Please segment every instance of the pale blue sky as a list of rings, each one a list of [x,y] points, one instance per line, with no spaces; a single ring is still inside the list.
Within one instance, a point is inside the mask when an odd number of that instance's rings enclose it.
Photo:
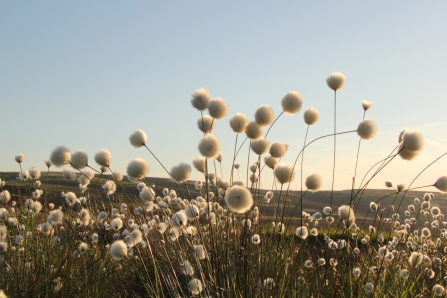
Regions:
[[[179,162],[191,162],[199,153],[196,146],[202,135],[195,125],[200,113],[190,105],[190,95],[196,88],[203,87],[210,91],[212,97],[220,97],[227,101],[229,108],[228,116],[218,122],[214,133],[221,141],[224,158],[224,176],[228,179],[235,137],[228,124],[230,117],[238,112],[245,113],[252,121],[257,106],[268,103],[278,115],[281,111],[280,100],[285,93],[294,89],[302,94],[304,101],[302,112],[292,117],[283,115],[268,135],[270,140],[288,142],[291,149],[282,161],[293,162],[302,145],[305,129],[301,114],[306,107],[313,106],[320,111],[321,119],[310,131],[310,139],[333,131],[333,92],[326,86],[325,79],[331,72],[340,71],[346,75],[346,84],[338,93],[338,131],[355,129],[362,116],[361,100],[365,99],[374,102],[366,116],[377,122],[378,133],[375,139],[362,143],[359,165],[359,174],[365,173],[368,167],[386,156],[395,147],[399,132],[405,127],[420,129],[427,139],[425,149],[416,160],[407,163],[398,158],[372,182],[371,187],[382,188],[385,180],[407,183],[434,158],[447,151],[447,57],[447,18],[447,1],[331,1],[247,1],[243,3],[239,1],[72,1],[2,1],[0,5],[0,82],[1,122],[0,171],[17,171],[14,155],[25,153],[24,169],[34,166],[45,169],[43,162],[55,147],[63,144],[72,150],[83,149],[89,154],[90,162],[94,166],[93,156],[101,148],[109,149],[113,157],[112,168],[125,172],[128,162],[137,156],[147,160],[151,168],[150,176],[167,176],[146,150],[133,148],[128,141],[129,135],[139,127],[148,134],[148,145],[168,169]],[[316,172],[323,176],[325,189],[330,189],[332,164],[332,138],[312,145],[306,153],[304,176]],[[336,189],[350,188],[358,139],[355,134],[338,137]],[[447,156],[420,177],[416,185],[431,184],[440,176],[447,174]],[[248,152],[245,146],[238,161],[244,163]],[[270,185],[272,177],[266,176],[263,184]],[[195,171],[192,180],[201,177]]]

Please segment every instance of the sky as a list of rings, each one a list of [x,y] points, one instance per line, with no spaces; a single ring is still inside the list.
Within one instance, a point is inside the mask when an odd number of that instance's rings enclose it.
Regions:
[[[345,1],[142,1],[1,1],[0,6],[0,101],[1,117],[0,172],[20,170],[13,157],[24,153],[24,170],[34,166],[46,171],[44,161],[58,145],[64,145],[72,151],[83,149],[89,156],[89,163],[95,167],[94,154],[104,147],[112,153],[111,169],[126,172],[127,164],[135,157],[144,158],[150,165],[149,177],[169,177],[146,149],[131,147],[128,138],[135,129],[143,129],[148,137],[147,145],[168,170],[180,162],[190,163],[199,153],[197,146],[202,136],[196,123],[201,114],[190,105],[191,95],[197,88],[206,88],[213,97],[221,97],[228,105],[228,115],[221,120],[216,120],[215,136],[219,138],[224,159],[222,165],[224,180],[229,180],[235,137],[229,125],[230,117],[240,111],[252,121],[256,110],[262,104],[271,105],[277,117],[282,111],[281,98],[292,89],[303,95],[303,107],[297,115],[280,117],[269,133],[269,140],[289,143],[289,149],[282,162],[293,163],[303,144],[306,128],[303,118],[304,108],[315,107],[320,113],[320,120],[309,129],[308,141],[333,132],[334,94],[324,81],[331,72],[343,72],[347,82],[337,93],[337,131],[355,130],[363,117],[362,100],[369,100],[374,104],[365,116],[377,122],[378,132],[374,139],[361,142],[357,182],[361,180],[371,166],[388,155],[395,148],[400,131],[405,128],[419,129],[425,137],[425,148],[411,163],[397,157],[370,182],[369,188],[384,188],[385,181],[408,184],[433,160],[447,151],[447,57],[447,18],[447,1],[379,1],[369,2]],[[317,173],[323,177],[323,190],[332,188],[333,138],[327,138],[310,145],[305,152],[302,177]],[[356,133],[337,136],[335,179],[335,189],[349,189],[354,174],[358,140]],[[443,157],[421,174],[412,186],[432,185],[439,176],[447,175],[447,157]],[[241,163],[240,177],[245,182],[248,148],[245,144],[236,160]],[[263,187],[270,188],[273,178],[270,170],[262,173]],[[301,188],[298,175],[290,186],[295,190]],[[193,169],[191,180],[201,179],[201,174]],[[252,152],[249,161],[252,165],[256,157]]]

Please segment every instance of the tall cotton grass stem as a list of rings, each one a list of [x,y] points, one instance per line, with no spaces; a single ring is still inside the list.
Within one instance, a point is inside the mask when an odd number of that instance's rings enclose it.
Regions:
[[[249,183],[248,185],[249,171],[249,164],[251,163],[249,163],[251,148],[251,139],[248,147],[247,167],[245,168],[247,168],[246,177],[246,184],[248,187]]]
[[[306,144],[307,137],[310,125],[308,125],[306,131],[305,138],[303,144],[303,149],[301,157],[300,176],[300,192],[301,210],[301,217],[300,215],[301,221],[301,228],[303,225],[303,218],[302,214],[303,208],[303,189],[302,187],[303,181],[302,177],[303,167],[304,149]]]
[[[170,173],[169,172],[156,156],[154,154],[147,146],[146,144],[143,145],[157,161],[159,163],[169,176],[170,176]],[[185,195],[177,182],[174,181],[174,182],[179,190],[182,194],[183,197],[185,197]]]
[[[284,113],[284,111],[280,113],[272,123],[268,129],[264,137],[265,138],[267,138],[267,136],[272,127],[276,122]]]
[[[353,196],[355,186],[355,182],[357,170],[359,155],[360,148],[361,142],[362,139],[360,137],[359,140],[357,151],[355,166],[353,179],[352,182],[351,199],[350,205],[351,204]],[[365,109],[364,110],[362,121],[363,120],[365,119],[366,111],[369,107]],[[362,104],[363,106],[363,101]]]
[[[331,190],[330,203],[329,207],[332,208],[333,195],[334,191],[335,172],[336,158],[336,90],[338,89],[334,89],[334,142],[333,161],[332,180]],[[330,234],[329,231],[330,224],[329,226],[328,224],[328,234]],[[330,217],[332,213],[332,209],[329,215]]]

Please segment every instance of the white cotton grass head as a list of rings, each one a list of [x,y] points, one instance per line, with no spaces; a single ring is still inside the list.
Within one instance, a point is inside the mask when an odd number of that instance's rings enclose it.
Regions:
[[[191,103],[193,107],[200,111],[202,111],[206,109],[210,100],[210,95],[208,91],[203,88],[198,88],[200,89],[196,89],[192,95]]]
[[[438,284],[436,284],[433,288],[433,293],[437,296],[444,296],[445,294],[445,289],[442,285]]]
[[[198,129],[205,133],[209,133],[213,130],[215,126],[215,122],[213,118],[211,116],[207,115],[204,115],[197,120]]]
[[[269,148],[270,144],[270,141],[266,139],[262,138],[258,138],[260,139],[252,140],[250,143],[251,148],[257,155],[261,155],[265,153]]]
[[[338,208],[338,214],[341,220],[344,222],[347,229],[352,228],[350,227],[354,224],[355,220],[354,210],[349,206],[347,205],[343,205]]]
[[[63,146],[59,146],[52,151],[50,158],[51,163],[55,165],[56,167],[60,167],[64,165],[69,164],[71,160],[71,156],[70,151],[67,147]]]
[[[194,275],[194,269],[190,263],[189,261],[185,260],[184,262],[180,264],[180,269],[182,274],[192,276]]]
[[[141,158],[135,158],[128,164],[127,169],[127,174],[131,179],[136,180],[140,180],[144,178],[149,171],[149,166],[145,160]]]
[[[208,134],[201,139],[198,145],[199,152],[200,152],[202,156],[209,158],[213,158],[217,157],[220,152],[220,143],[218,139],[213,135],[212,134]]]
[[[361,139],[366,140],[368,140],[372,138],[376,135],[377,131],[377,127],[374,121],[370,119],[364,119],[358,124],[357,133]]]
[[[278,142],[273,142],[270,147],[269,152],[272,157],[278,158],[282,158],[286,153],[289,147],[290,146],[286,143]]]
[[[52,161],[51,163],[50,159],[46,159],[45,161],[44,159],[44,162],[48,169],[49,168],[52,166]]]
[[[439,178],[438,178],[436,182],[432,185],[435,187],[439,190],[444,193],[447,193],[447,176],[443,176]]]
[[[316,191],[320,189],[322,185],[322,177],[319,175],[315,173],[307,177],[305,181],[305,184],[308,189],[312,191]]]
[[[82,150],[78,150],[71,154],[71,166],[75,168],[80,170],[87,166],[88,164],[88,157],[86,153]]]
[[[89,184],[93,178],[94,177],[94,173],[91,169],[87,168],[83,169],[85,170],[82,170],[81,174],[79,177],[79,181],[81,185],[85,186]]]
[[[256,245],[260,244],[261,240],[259,234],[254,234],[251,238],[251,242]]]
[[[97,152],[94,157],[96,163],[100,165],[100,166],[107,167],[107,168],[110,167],[112,156],[111,158],[111,154],[108,150],[104,149],[99,149],[101,150]]]
[[[153,189],[149,187],[145,186],[146,187],[143,187],[139,194],[140,198],[145,201],[153,201],[155,198],[155,193]]]
[[[189,221],[193,221],[198,218],[200,213],[199,208],[195,205],[191,204],[187,206],[186,206],[185,210],[185,214],[187,218]]]
[[[263,133],[263,129],[262,126],[261,126],[254,121],[252,121],[247,124],[245,132],[247,137],[248,138],[252,140],[258,139],[258,138],[262,137]]]
[[[421,132],[417,130],[407,129],[406,128],[402,136],[402,140],[403,148],[407,150],[414,151],[420,151],[423,149],[424,145],[424,138]]]
[[[252,193],[247,188],[240,186],[234,185],[228,189],[225,196],[225,202],[230,210],[231,211],[240,214],[244,213],[250,209],[254,203]]]
[[[39,179],[41,176],[41,172],[38,168],[34,167],[33,167],[28,170],[30,177],[34,180]]]
[[[186,182],[190,176],[192,169],[190,165],[185,163],[179,163],[171,168],[170,175],[173,180],[180,183],[181,182]]]
[[[291,115],[295,114],[299,112],[302,106],[303,102],[303,100],[301,96],[298,92],[294,91],[290,91],[284,95],[281,101],[282,108],[284,113],[287,114]]]
[[[123,226],[123,222],[121,218],[117,217],[112,220],[111,220],[110,224],[112,229],[116,230],[116,231],[122,228]]]
[[[24,158],[24,154],[20,154],[16,156],[15,157],[15,161],[20,164],[21,163],[23,162]]]
[[[205,157],[201,156],[197,156],[193,161],[193,164],[196,169],[200,172],[204,173],[206,169],[206,161]]]
[[[270,156],[272,155],[268,155],[264,156],[264,162],[269,168],[274,169],[275,167],[278,163],[278,159],[275,159],[277,158]]]
[[[5,204],[10,200],[11,196],[8,190],[3,190],[5,191],[0,192],[0,202],[5,203]]]
[[[70,180],[72,181],[76,179],[76,173],[70,168],[67,167],[63,169],[62,173],[63,175],[66,180]]]
[[[272,108],[268,105],[262,105],[256,110],[255,115],[255,120],[258,125],[263,126],[270,125],[274,120],[274,112]]]
[[[222,162],[223,158],[223,153],[220,152],[216,158],[216,159],[220,164]]]
[[[119,261],[127,257],[127,255],[128,249],[126,243],[122,240],[117,240],[110,245],[109,253],[113,260],[115,261]]]
[[[303,115],[305,123],[308,125],[312,125],[316,123],[319,119],[319,115],[320,117],[318,110],[312,107],[308,107],[310,108],[306,108]]]
[[[338,72],[333,72],[335,73],[332,73],[327,77],[326,82],[329,87],[330,88],[335,91],[343,87],[346,78],[345,77],[342,73]]]
[[[62,224],[63,219],[64,215],[62,211],[58,209],[50,211],[50,212],[47,218],[47,222],[48,222],[52,225]]]
[[[197,278],[193,278],[188,284],[188,287],[193,295],[199,295],[203,290],[202,282],[198,279]]]
[[[245,132],[246,128],[248,124],[248,120],[245,114],[237,113],[230,119],[230,126],[235,133],[241,133]]]
[[[223,99],[219,98],[214,98],[208,101],[208,111],[210,116],[216,119],[220,119],[226,116],[228,109],[226,102]]]
[[[143,130],[139,129],[137,129],[130,135],[129,140],[132,146],[138,148],[146,145],[147,140],[147,136],[145,132]]]
[[[306,226],[301,226],[296,229],[296,235],[302,239],[304,240],[305,239],[308,237],[308,230]]]
[[[278,163],[274,169],[274,174],[277,180],[282,184],[288,183],[292,181],[294,179],[295,175],[295,171],[293,171],[293,165],[292,165],[288,163]]]
[[[424,256],[422,253],[418,252],[412,252],[408,260],[409,263],[411,267],[415,267],[421,264],[423,260]]]
[[[372,102],[366,100],[362,100],[362,108],[365,110],[363,111],[367,111],[372,105]]]

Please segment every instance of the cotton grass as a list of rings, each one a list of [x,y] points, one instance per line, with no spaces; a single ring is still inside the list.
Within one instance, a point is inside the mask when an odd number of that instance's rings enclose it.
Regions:
[[[201,139],[198,146],[199,151],[204,157],[211,158],[211,159],[217,157],[220,152],[220,143],[219,141],[214,135],[208,134]]]
[[[299,112],[302,106],[303,102],[303,100],[301,96],[298,92],[294,91],[289,91],[291,92],[286,93],[281,100],[281,104],[283,109],[283,112],[286,114],[293,115]]]
[[[225,202],[230,210],[230,211],[241,214],[244,213],[250,209],[254,203],[253,198],[251,192],[247,188],[235,185],[230,188],[226,193]]]

